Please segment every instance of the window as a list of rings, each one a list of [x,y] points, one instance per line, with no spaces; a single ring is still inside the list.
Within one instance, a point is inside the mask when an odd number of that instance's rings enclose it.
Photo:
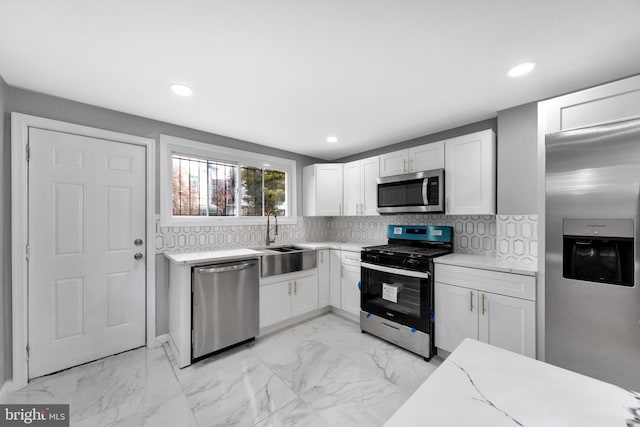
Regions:
[[[295,161],[267,156],[161,135],[161,226],[184,225],[203,225],[221,223],[262,223],[269,212],[275,212],[282,223],[295,223],[295,201],[293,200],[295,180]]]

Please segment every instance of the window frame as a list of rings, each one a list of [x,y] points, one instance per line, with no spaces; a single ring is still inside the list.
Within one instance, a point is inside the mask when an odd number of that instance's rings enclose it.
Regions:
[[[281,224],[297,224],[296,178],[297,166],[295,160],[287,159],[210,144],[161,134],[160,139],[160,213],[159,218],[161,227],[240,225],[262,225],[266,223],[266,216],[240,216],[241,210],[242,190],[240,180],[242,166],[256,167],[284,171],[287,175],[285,186],[287,210],[287,216],[279,216],[277,221]],[[223,162],[236,163],[238,167],[238,176],[236,192],[236,199],[238,203],[237,216],[173,216],[172,203],[173,172],[172,159],[174,154],[194,157]]]

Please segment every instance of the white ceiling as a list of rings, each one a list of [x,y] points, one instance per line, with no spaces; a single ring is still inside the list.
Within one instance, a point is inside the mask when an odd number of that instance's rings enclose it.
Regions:
[[[109,0],[0,0],[0,74],[10,85],[330,160],[492,117],[499,110],[640,73],[640,1],[636,0],[466,0],[462,1],[408,0]],[[527,60],[535,61],[538,67],[528,76],[512,80],[505,75],[509,67]],[[167,89],[174,82],[186,83],[196,91],[192,98],[178,98]],[[332,145],[324,141],[328,135],[337,135],[341,141]]]

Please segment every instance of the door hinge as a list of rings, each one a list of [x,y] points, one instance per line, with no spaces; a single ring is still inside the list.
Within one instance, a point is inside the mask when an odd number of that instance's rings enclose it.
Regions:
[[[30,352],[30,345],[27,344],[26,347],[26,359],[29,360]]]
[[[26,150],[26,161],[29,161],[30,159],[30,146],[28,143],[25,148]]]
[[[30,246],[27,244],[25,247],[25,256],[27,261],[29,261],[30,255]]]

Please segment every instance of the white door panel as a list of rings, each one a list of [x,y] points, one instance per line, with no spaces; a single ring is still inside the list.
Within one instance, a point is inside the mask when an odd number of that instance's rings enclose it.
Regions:
[[[29,133],[30,158],[29,163],[29,321],[28,328],[30,352],[28,377],[33,378],[143,345],[145,341],[145,260],[146,254],[145,215],[146,156],[145,147],[52,131],[30,128]],[[133,259],[136,252],[143,254],[142,260]],[[134,239],[142,239],[143,245],[135,246]]]

